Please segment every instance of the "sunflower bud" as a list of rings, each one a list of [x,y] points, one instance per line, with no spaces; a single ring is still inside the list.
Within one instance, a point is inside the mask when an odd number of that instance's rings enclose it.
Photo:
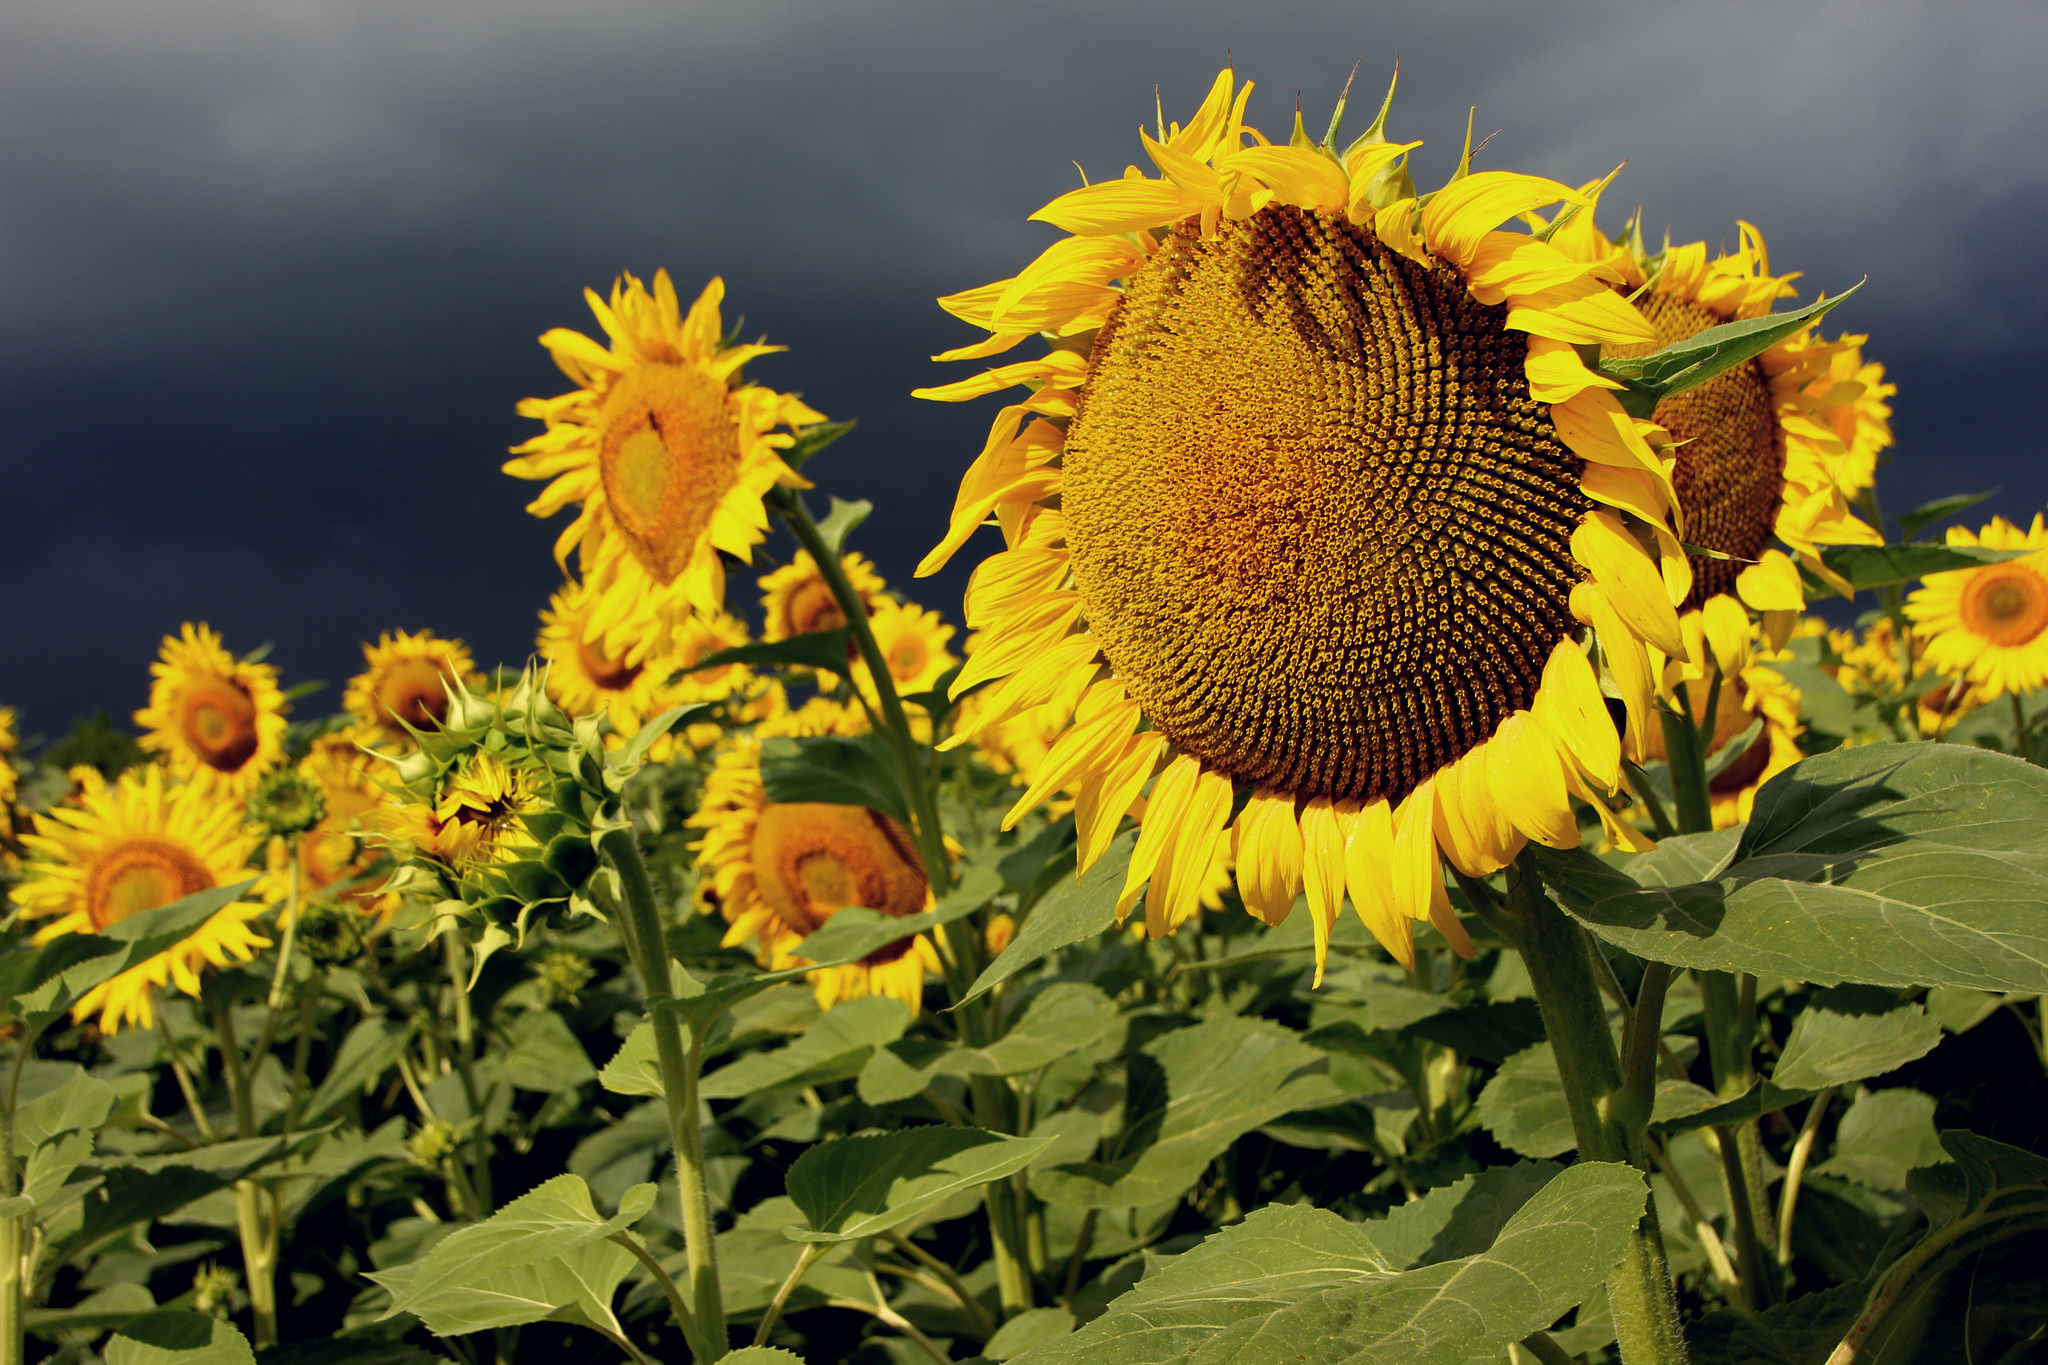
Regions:
[[[323,791],[317,783],[292,769],[279,769],[267,775],[259,782],[247,805],[248,819],[275,835],[286,836],[301,834],[317,825],[326,814],[326,801]]]

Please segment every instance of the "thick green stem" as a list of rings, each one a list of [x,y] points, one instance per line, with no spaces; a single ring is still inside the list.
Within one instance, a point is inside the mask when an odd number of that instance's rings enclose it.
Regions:
[[[1764,1187],[1761,1142],[1754,1121],[1717,1127],[1714,1131],[1727,1190],[1732,1236],[1741,1273],[1759,1310],[1777,1300],[1778,1276],[1771,1247],[1774,1218]],[[1756,1081],[1752,1055],[1755,1026],[1755,978],[1710,971],[1699,973],[1706,1035],[1716,1094],[1729,1101],[1747,1092]]]
[[[675,987],[667,952],[665,931],[648,876],[631,828],[617,828],[603,835],[599,846],[619,876],[624,902],[622,935],[650,1001],[649,1018],[655,1041],[677,1171],[679,1210],[687,1257],[688,1298],[694,1308],[695,1322],[679,1323],[701,1365],[720,1359],[727,1353],[727,1332],[719,1280],[714,1228],[704,1176],[704,1160],[698,1116],[702,1040],[692,1035],[686,1048],[681,1022],[668,1004]]]
[[[1683,834],[1709,832],[1713,828],[1710,799],[1705,777],[1702,733],[1692,718],[1685,688],[1679,687],[1679,712],[1660,711],[1668,768],[1673,788],[1678,830]]]
[[[946,853],[934,786],[920,747],[913,738],[887,662],[875,639],[864,604],[846,576],[839,556],[828,547],[800,495],[791,490],[778,489],[771,497],[771,506],[784,519],[801,545],[811,555],[835,599],[866,664],[883,713],[884,728],[895,753],[916,829],[915,835],[934,893],[942,896],[951,886],[950,861]]]
[[[1489,893],[1486,911],[1522,953],[1563,1083],[1580,1157],[1589,1161],[1628,1162],[1647,1172],[1643,1125],[1649,1114],[1634,1114],[1624,1090],[1624,1076],[1608,1025],[1592,955],[1596,950],[1580,927],[1552,905],[1542,889],[1533,859],[1525,853],[1510,870],[1507,904],[1496,911]],[[1650,1199],[1629,1243],[1623,1260],[1608,1277],[1607,1290],[1625,1365],[1683,1365],[1686,1354],[1654,1199]],[[1654,1033],[1662,999],[1643,998],[1639,1005],[1649,1009],[1638,1029]]]

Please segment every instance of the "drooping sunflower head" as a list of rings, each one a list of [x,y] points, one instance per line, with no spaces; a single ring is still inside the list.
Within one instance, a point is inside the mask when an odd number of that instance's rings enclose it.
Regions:
[[[214,788],[170,778],[161,766],[150,764],[131,769],[110,785],[87,767],[76,771],[82,785],[76,802],[33,817],[35,829],[22,840],[32,856],[23,883],[12,893],[28,917],[51,919],[36,935],[39,943],[66,933],[94,933],[201,891],[256,876],[247,864],[262,835],[243,821],[242,802]],[[152,990],[168,984],[196,997],[200,970],[249,959],[269,942],[252,923],[264,906],[247,901],[222,908],[173,947],[93,988],[74,1008],[74,1018],[101,1017],[101,1028],[110,1033],[131,1022],[148,1028],[153,1021]]]
[[[801,635],[836,629],[847,624],[836,598],[809,552],[800,549],[789,563],[761,578],[765,641],[774,642]],[[841,556],[842,567],[851,585],[872,614],[887,585],[868,559],[854,551]]]
[[[417,632],[382,633],[376,645],[363,644],[366,670],[350,680],[344,695],[344,708],[358,720],[374,741],[406,747],[412,743],[411,731],[436,730],[447,716],[449,686],[478,681],[471,655],[463,641],[438,638],[430,629]]]
[[[1589,627],[1638,732],[1653,723],[1647,642],[1684,657],[1674,604],[1691,591],[1662,429],[1628,417],[1575,348],[1652,343],[1656,331],[1615,289],[1620,272],[1501,225],[1546,203],[1585,203],[1578,191],[1534,176],[1480,171],[1418,198],[1381,121],[1343,153],[1302,136],[1276,146],[1244,123],[1246,96],[1224,71],[1192,121],[1142,137],[1160,179],[1136,171],[1066,194],[1035,215],[1071,232],[1015,277],[940,301],[993,336],[941,358],[992,356],[1041,331],[1061,338],[1052,351],[922,395],[955,401],[1034,381],[1035,393],[1003,410],[959,492],[949,532],[919,570],[932,573],[993,513],[1008,547],[976,568],[965,611],[982,638],[952,691],[999,678],[977,720],[988,727],[1061,694],[1077,697],[1067,727],[1010,820],[1065,786],[1076,792],[1081,866],[1090,865],[1149,786],[1122,905],[1145,892],[1148,929],[1161,935],[1191,914],[1227,835],[1246,908],[1276,923],[1305,888],[1321,945],[1346,894],[1378,937],[1405,962],[1419,917],[1465,943],[1443,888],[1438,851],[1475,876],[1500,868],[1529,839],[1566,847],[1579,841],[1571,793],[1613,818],[1595,791],[1616,789],[1620,751],[1587,650]]]
[[[721,318],[723,282],[714,278],[685,314],[666,271],[659,271],[650,290],[629,274],[615,281],[609,301],[586,289],[585,296],[610,342],[608,347],[567,329],[552,329],[540,339],[577,388],[555,398],[521,400],[519,412],[544,421],[547,430],[515,449],[504,471],[520,478],[551,480],[528,510],[543,517],[580,503],[579,513],[558,539],[555,553],[565,572],[573,548],[585,580],[602,600],[585,627],[611,657],[625,657],[647,632],[694,610],[717,611],[724,601],[723,551],[746,562],[765,535],[767,516],[761,500],[774,485],[809,486],[779,456],[795,429],[824,420],[798,399],[739,379],[745,363],[783,347],[726,344]]]
[[[1673,480],[1688,542],[1727,557],[1692,556],[1693,588],[1681,610],[1695,610],[1716,596],[1732,596],[1760,611],[1796,612],[1805,606],[1800,577],[1779,542],[1814,573],[1845,593],[1849,587],[1819,560],[1819,545],[1881,544],[1881,537],[1856,517],[1848,502],[1871,485],[1877,454],[1891,443],[1889,398],[1896,389],[1883,381],[1883,367],[1862,362],[1860,335],[1828,341],[1808,329],[1699,386],[1659,402],[1653,417],[1677,446]],[[1630,291],[1657,335],[1652,342],[1611,349],[1616,356],[1642,355],[1729,322],[1762,316],[1781,298],[1796,297],[1798,273],[1774,275],[1763,236],[1751,223],[1739,222],[1737,248],[1711,257],[1704,241],[1672,246],[1651,257],[1634,232],[1622,243],[1609,242],[1595,231],[1591,205],[1556,236],[1560,246],[1579,259],[1630,258],[1617,287]]]
[[[2025,531],[1999,516],[1977,533],[1959,527],[1948,530],[1948,544],[2038,552],[1973,568],[1928,575],[1906,604],[1907,614],[1927,637],[1927,663],[1944,674],[1979,686],[1986,697],[2035,691],[2048,684],[2048,527],[2039,513]]]
[[[272,665],[238,661],[222,647],[221,637],[204,623],[187,623],[177,636],[165,636],[158,660],[150,666],[153,678],[148,705],[135,713],[135,721],[144,731],[140,745],[163,755],[173,774],[207,788],[245,797],[281,756],[288,706],[277,684],[277,671]]]
[[[700,876],[709,888],[703,899],[718,909],[729,925],[724,941],[728,947],[753,941],[762,964],[780,968],[804,963],[795,947],[846,906],[860,906],[899,918],[926,911],[933,901],[923,864],[908,833],[889,817],[861,807],[815,803],[771,803],[762,784],[758,741],[741,737],[719,756],[690,825],[706,831],[697,851]],[[922,934],[883,947],[861,962],[817,970],[810,977],[822,1007],[870,994],[895,998],[914,1011],[920,1009],[926,971],[939,968],[936,952]]]

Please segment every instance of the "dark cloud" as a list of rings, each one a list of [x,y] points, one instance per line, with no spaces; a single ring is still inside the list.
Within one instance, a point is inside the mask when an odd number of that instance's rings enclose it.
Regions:
[[[139,705],[157,635],[205,615],[241,649],[272,638],[289,676],[343,678],[379,627],[429,625],[468,637],[483,658],[521,659],[553,576],[550,530],[519,511],[532,490],[495,472],[506,447],[528,434],[512,403],[562,384],[533,339],[550,325],[590,326],[578,290],[666,264],[686,292],[722,272],[731,310],[793,351],[760,364],[760,377],[864,423],[819,472],[827,489],[880,504],[858,541],[897,584],[955,613],[963,572],[917,586],[908,571],[943,523],[954,476],[979,442],[988,407],[919,404],[906,391],[941,376],[926,356],[967,336],[930,298],[1007,274],[1051,233],[1023,217],[1055,193],[1129,162],[1156,83],[1170,115],[1191,109],[1228,48],[1259,87],[1253,121],[1283,131],[1298,91],[1313,123],[1324,117],[1354,58],[1368,104],[1401,56],[1397,129],[1426,139],[1421,178],[1446,172],[1474,103],[1490,161],[1579,181],[1630,161],[1612,197],[1681,237],[1729,238],[1738,216],[1764,228],[1779,264],[1830,290],[1872,276],[1845,314],[1900,379],[1900,451],[1885,492],[1899,506],[1963,486],[2004,485],[2003,511],[2029,515],[2048,495],[2025,407],[2045,351],[2032,234],[2048,204],[2047,15],[2035,4],[1265,5],[1129,4],[441,3],[62,3],[14,6],[0,57],[0,366],[6,498],[0,500],[1,693],[48,731],[93,708]]]

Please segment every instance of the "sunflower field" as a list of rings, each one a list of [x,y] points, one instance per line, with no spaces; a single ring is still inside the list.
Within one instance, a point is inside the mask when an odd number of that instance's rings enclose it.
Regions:
[[[1739,219],[1733,249],[1647,240],[1600,205],[1613,175],[1573,186],[1461,160],[1448,184],[1418,188],[1387,97],[1363,135],[1261,134],[1229,69],[1191,117],[1141,134],[1146,165],[1064,194],[1032,215],[1067,234],[1012,275],[938,300],[987,339],[937,356],[929,400],[1013,394],[987,432],[960,430],[958,498],[918,572],[975,559],[959,628],[883,579],[857,546],[869,505],[807,492],[849,426],[754,380],[716,278],[690,300],[665,271],[586,294],[596,327],[541,336],[567,386],[518,406],[535,425],[504,471],[531,484],[563,574],[528,659],[496,666],[432,630],[382,635],[334,715],[309,714],[287,670],[194,621],[164,640],[133,741],[109,726],[30,746],[0,710],[0,1363],[395,1365],[435,1361],[953,1362],[1849,1365],[2048,1361],[2048,772],[2048,525],[1944,526],[1981,497],[1886,516],[1877,496],[1895,390],[1859,336]]]

